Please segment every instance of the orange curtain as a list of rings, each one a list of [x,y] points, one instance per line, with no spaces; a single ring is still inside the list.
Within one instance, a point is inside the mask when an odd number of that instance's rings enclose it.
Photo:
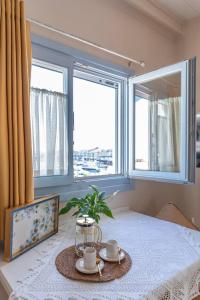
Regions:
[[[33,201],[33,178],[32,161],[31,138],[30,115],[30,100],[29,96],[30,80],[31,54],[31,47],[29,25],[25,20],[24,7],[24,2],[19,0],[0,0],[0,239],[4,239],[4,218],[5,208],[10,208],[29,203]]]

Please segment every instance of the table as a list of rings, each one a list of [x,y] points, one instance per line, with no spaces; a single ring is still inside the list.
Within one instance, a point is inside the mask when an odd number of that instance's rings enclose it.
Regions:
[[[12,292],[9,299],[22,300],[20,299],[35,300],[53,299],[66,300],[89,300],[94,299],[119,300],[130,300],[145,299],[149,300],[178,299],[182,299],[189,300],[199,295],[200,271],[200,232],[193,230],[168,222],[130,211],[123,211],[116,214],[115,220],[103,218],[101,224],[104,241],[113,238],[117,239],[119,243],[132,257],[133,265],[130,271],[122,278],[106,283],[89,283],[73,281],[65,278],[56,270],[54,262],[57,255],[60,251],[74,242],[74,222],[70,220],[60,227],[59,233],[36,247],[14,261],[1,267],[0,272],[0,277],[4,279],[4,285],[7,284]],[[18,277],[9,275],[15,269]],[[30,255],[33,256],[29,262],[27,260]]]

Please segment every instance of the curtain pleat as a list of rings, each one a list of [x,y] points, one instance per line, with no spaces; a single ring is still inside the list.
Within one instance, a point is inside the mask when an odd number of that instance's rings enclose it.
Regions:
[[[1,199],[0,204],[0,238],[3,239],[3,233],[4,211],[4,207],[9,207],[9,165],[8,136],[8,119],[7,112],[8,108],[7,97],[8,92],[7,91],[7,78],[6,65],[7,61],[6,56],[7,55],[6,46],[8,38],[7,34],[6,25],[5,1],[0,1],[1,8],[0,13],[1,11],[0,22],[0,171],[0,195]]]
[[[32,130],[32,136],[34,164],[34,172],[35,176],[42,176],[63,175],[67,174],[68,167],[67,163],[68,143],[68,138],[66,134],[67,128],[67,95],[60,93],[50,91],[36,88],[31,88],[31,114],[32,118],[31,122]]]
[[[33,201],[33,176],[32,161],[31,138],[30,115],[30,98],[29,94],[31,61],[31,46],[29,28],[29,24],[26,22],[24,14],[24,2],[17,0],[0,0],[0,170],[0,215],[0,237],[2,240],[4,233],[4,212],[5,208],[16,207]]]
[[[64,156],[64,155],[66,148],[64,146],[65,140],[67,140],[68,139],[63,139],[63,136],[65,136],[64,129],[65,122],[64,117],[66,115],[65,112],[65,102],[64,104],[61,98],[58,104],[59,122],[59,146],[60,152],[59,161],[59,165],[61,174],[64,174],[64,170],[65,168],[64,164],[66,160]]]
[[[158,167],[159,171],[170,172],[179,172],[180,164],[180,144],[179,146],[180,138],[180,97],[174,97],[157,101],[158,110],[157,115],[157,136],[158,158]]]
[[[54,171],[53,173],[54,168],[56,152],[56,146],[57,126],[57,99],[52,99],[51,95],[49,93],[47,94],[46,95],[46,127],[44,128],[47,128],[46,133],[47,156],[47,174],[50,175],[54,175]],[[43,101],[44,106],[45,105],[45,101]]]

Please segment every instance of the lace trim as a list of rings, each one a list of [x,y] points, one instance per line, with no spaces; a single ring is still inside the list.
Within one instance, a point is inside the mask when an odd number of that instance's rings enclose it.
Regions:
[[[114,226],[121,228],[122,223],[124,227],[131,227],[132,236],[137,235],[137,240],[133,238],[131,240],[135,248],[128,244],[127,249],[137,262],[141,259],[144,264],[144,270],[141,276],[139,267],[133,263],[133,268],[134,274],[128,273],[124,281],[116,280],[109,283],[109,287],[102,284],[98,291],[93,291],[90,289],[91,285],[84,284],[67,280],[55,272],[54,261],[57,253],[74,242],[74,224],[70,221],[61,227],[58,234],[41,244],[37,249],[41,256],[39,259],[36,259],[32,267],[28,271],[23,278],[17,281],[17,286],[14,292],[10,295],[9,300],[137,300],[141,299],[150,300],[190,300],[200,295],[199,287],[200,279],[200,233],[180,226],[132,212],[120,213],[122,218],[116,219]],[[163,260],[163,251],[171,250],[166,243],[166,250],[163,246],[164,241],[163,232],[167,237],[167,233],[172,235],[172,242],[176,242],[177,246],[183,247],[184,262],[188,257],[188,268],[178,272],[179,274],[169,280],[164,280],[166,274],[159,274],[162,285],[155,286],[155,282],[151,281],[153,277],[148,281],[148,274],[145,265],[148,261],[143,260],[149,251],[150,258],[152,254],[152,262],[158,263]],[[161,239],[160,243],[161,247],[159,253],[151,253],[151,249],[145,248],[143,253],[138,253],[139,245],[148,245],[149,239],[153,242],[157,238]],[[182,264],[178,257],[170,258],[166,257],[166,268],[170,267],[171,260],[176,264]],[[122,243],[131,237],[129,233],[126,237],[124,231],[119,229],[118,236]],[[109,220],[101,227],[105,227],[105,231],[112,232],[113,220]],[[190,262],[190,257],[194,257],[194,249],[196,252],[196,261]],[[152,230],[151,237],[147,234],[149,227]],[[45,278],[45,274],[50,274],[53,273],[52,277]],[[155,280],[159,279],[156,273],[155,275]],[[143,285],[143,278],[147,279]],[[161,236],[159,232],[162,232]]]

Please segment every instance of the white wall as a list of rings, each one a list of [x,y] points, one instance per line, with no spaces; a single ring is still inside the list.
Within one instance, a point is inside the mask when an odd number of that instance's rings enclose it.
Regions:
[[[146,18],[133,8],[121,0],[56,0],[26,0],[26,6],[27,16],[34,18],[42,22],[50,24],[64,31],[68,32],[99,44],[107,48],[111,49],[140,60],[144,60],[146,64],[145,71],[154,69],[169,63],[174,62],[175,49],[174,44],[174,37],[167,32],[158,27],[152,22]],[[127,62],[108,55],[104,55],[101,51],[93,49],[87,46],[83,46],[79,43],[44,30],[40,30],[38,27],[32,26],[32,31],[42,34],[51,38],[86,51],[96,55],[127,66]],[[144,72],[140,67],[139,72]]]

